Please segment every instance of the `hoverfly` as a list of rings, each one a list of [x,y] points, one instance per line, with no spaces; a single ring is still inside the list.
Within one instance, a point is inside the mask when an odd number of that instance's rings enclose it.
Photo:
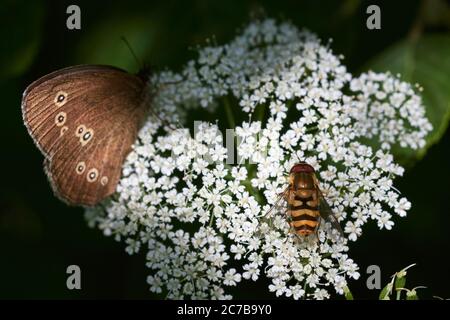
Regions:
[[[301,162],[296,164],[291,168],[288,179],[289,186],[281,193],[273,206],[269,210],[266,215],[277,208],[282,210],[276,210],[285,213],[292,229],[297,236],[301,237],[305,237],[313,234],[317,236],[317,232],[319,228],[322,219],[330,223],[332,227],[338,231],[343,238],[343,232],[338,221],[324,197],[322,192],[319,187],[319,183],[313,167],[305,162]],[[283,199],[287,206],[280,205]]]

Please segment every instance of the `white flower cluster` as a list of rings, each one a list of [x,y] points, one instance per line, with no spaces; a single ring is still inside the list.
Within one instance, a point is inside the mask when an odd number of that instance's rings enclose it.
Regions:
[[[387,74],[366,73],[355,79],[351,76],[338,58],[311,33],[300,31],[290,24],[278,24],[272,20],[251,23],[237,38],[227,45],[201,49],[197,60],[189,62],[180,74],[167,73],[159,75],[160,82],[184,79],[175,85],[164,86],[154,103],[156,109],[177,115],[176,109],[203,108],[218,115],[243,114],[234,131],[237,143],[236,163],[232,163],[218,124],[201,124],[192,138],[188,130],[171,130],[151,115],[140,132],[139,138],[125,164],[116,196],[101,207],[88,210],[87,217],[90,223],[127,244],[127,251],[131,254],[143,248],[147,253],[147,265],[152,271],[147,280],[151,291],[165,294],[168,298],[219,299],[232,298],[223,289],[245,280],[257,280],[263,275],[269,279],[268,290],[279,296],[316,299],[328,299],[332,290],[341,295],[349,278],[359,278],[358,267],[348,255],[347,239],[354,241],[361,235],[363,225],[371,218],[381,228],[392,229],[392,215],[405,216],[411,204],[393,188],[393,177],[403,174],[403,169],[395,163],[388,147],[395,144],[416,148],[424,146],[424,137],[431,128],[420,99],[407,84]],[[285,205],[268,212],[287,185],[287,176],[291,167],[301,160],[315,167],[324,194],[344,229],[346,239],[342,239],[325,223],[321,224],[317,240],[300,238],[291,232],[286,217]],[[384,147],[376,150],[362,143],[364,137],[377,139]]]

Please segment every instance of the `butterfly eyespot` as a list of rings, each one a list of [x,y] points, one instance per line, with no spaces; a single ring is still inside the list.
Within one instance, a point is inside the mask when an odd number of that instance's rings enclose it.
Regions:
[[[80,137],[80,141],[83,147],[85,145],[92,139],[94,133],[93,130],[90,129],[83,133],[84,134]]]
[[[54,101],[56,106],[60,107],[64,105],[67,101],[67,93],[63,91],[58,91],[55,97]]]
[[[96,168],[92,168],[92,170],[91,168],[87,174],[87,178],[88,182],[93,182],[97,180],[98,176],[98,170]]]
[[[69,127],[65,126],[61,128],[60,132],[60,136],[61,136],[69,129],[67,128]]]
[[[76,167],[76,170],[77,174],[82,174],[85,170],[86,167],[85,162],[81,161],[83,162],[79,162]]]
[[[55,118],[55,122],[56,126],[63,126],[66,121],[66,116],[67,116],[65,112],[61,112],[57,114]]]
[[[79,125],[76,130],[75,134],[78,138],[79,137],[85,132],[86,128],[84,125]]]
[[[83,135],[82,139],[85,141],[88,141],[91,137],[92,136],[91,132],[87,132]]]
[[[108,178],[107,176],[103,176],[100,181],[103,186],[105,186],[108,182]]]

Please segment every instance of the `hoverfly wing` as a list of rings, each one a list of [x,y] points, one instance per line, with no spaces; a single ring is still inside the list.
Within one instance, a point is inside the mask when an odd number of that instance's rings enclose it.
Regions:
[[[344,237],[344,233],[342,229],[340,224],[334,214],[331,208],[325,199],[321,191],[319,189],[319,211],[321,218],[330,223],[334,229],[335,229],[339,232],[342,237]]]
[[[270,213],[274,211],[277,212],[286,211],[287,209],[287,208],[283,203],[284,200],[285,202],[286,196],[289,190],[289,186],[281,193],[280,193],[277,199],[270,209],[264,214],[265,218],[267,215],[268,217]]]

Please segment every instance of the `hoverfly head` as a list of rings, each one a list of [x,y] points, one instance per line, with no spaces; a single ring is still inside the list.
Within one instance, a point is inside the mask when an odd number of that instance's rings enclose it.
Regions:
[[[313,167],[305,162],[301,162],[296,164],[291,168],[290,173],[315,173],[315,171]]]

